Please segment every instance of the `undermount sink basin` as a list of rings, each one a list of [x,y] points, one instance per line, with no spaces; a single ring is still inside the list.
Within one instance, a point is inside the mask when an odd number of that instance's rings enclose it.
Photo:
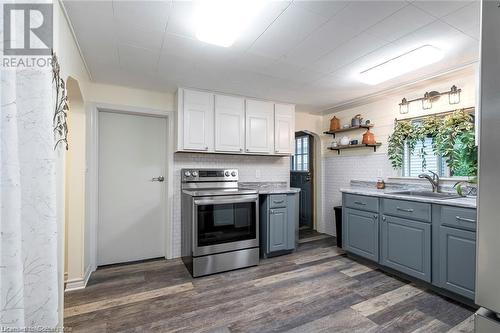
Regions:
[[[399,192],[392,192],[387,194],[390,194],[403,195],[421,197],[432,198],[440,200],[459,198],[461,197],[457,194],[451,193],[438,193],[430,191],[403,191]]]

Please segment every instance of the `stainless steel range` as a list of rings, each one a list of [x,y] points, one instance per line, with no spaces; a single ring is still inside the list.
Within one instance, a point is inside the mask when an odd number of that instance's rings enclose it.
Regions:
[[[259,260],[259,198],[256,190],[238,188],[238,169],[182,169],[181,173],[182,207],[181,213],[182,227],[182,254],[183,260],[191,274],[195,277],[251,266],[257,265]]]

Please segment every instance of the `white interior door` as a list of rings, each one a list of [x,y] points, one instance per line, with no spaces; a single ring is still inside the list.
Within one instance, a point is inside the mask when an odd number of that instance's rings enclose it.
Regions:
[[[165,256],[165,221],[166,217],[165,182],[153,181],[153,177],[166,177],[166,161],[167,119],[163,118],[106,112],[99,112],[99,218],[97,230],[97,265],[104,265],[160,257]]]

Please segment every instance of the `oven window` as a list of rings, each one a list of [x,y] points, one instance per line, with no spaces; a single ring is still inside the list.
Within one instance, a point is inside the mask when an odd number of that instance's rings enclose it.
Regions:
[[[256,239],[256,206],[255,202],[249,202],[247,203],[221,204],[213,205],[202,205],[198,206],[198,246],[205,246],[245,240]]]

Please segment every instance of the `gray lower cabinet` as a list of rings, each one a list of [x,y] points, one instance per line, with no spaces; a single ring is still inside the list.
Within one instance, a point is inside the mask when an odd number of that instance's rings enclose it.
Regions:
[[[476,245],[476,230],[477,224],[476,209],[445,205],[418,202],[409,200],[398,200],[390,198],[380,198],[363,195],[344,193],[343,198],[343,225],[344,249],[348,252],[358,255],[405,274],[433,284],[438,287],[473,300],[475,296]]]
[[[428,223],[407,219],[383,215],[381,223],[381,264],[418,278],[428,282],[431,282],[431,225]]]
[[[269,224],[268,247],[270,252],[285,250],[287,246],[288,225],[287,218],[287,208],[276,208],[274,209],[270,209],[269,214]]]
[[[379,257],[379,217],[378,213],[371,212],[348,208],[344,208],[343,219],[343,241],[345,250],[374,261],[378,261]]]
[[[439,286],[456,293],[469,298],[474,299],[475,291],[475,273],[476,235],[474,232],[452,228],[445,226],[440,226],[439,233]]]
[[[299,215],[299,193],[291,193],[289,194],[273,194],[260,196],[259,218],[260,234],[260,252],[263,257],[288,253],[295,250],[298,239]]]

